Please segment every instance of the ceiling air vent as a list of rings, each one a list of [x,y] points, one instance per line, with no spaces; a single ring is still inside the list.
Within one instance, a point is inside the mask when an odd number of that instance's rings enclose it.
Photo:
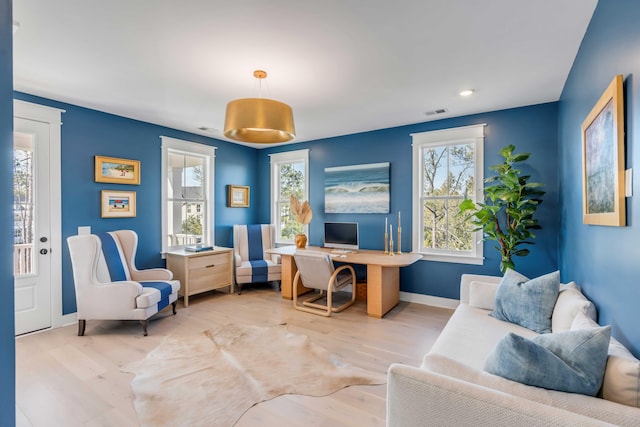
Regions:
[[[199,127],[197,129],[201,131],[213,134],[215,134],[219,133],[219,130],[217,129],[204,126]]]
[[[426,117],[427,116],[430,116],[442,114],[446,113],[448,110],[445,108],[439,108],[441,109],[437,109],[425,112]]]

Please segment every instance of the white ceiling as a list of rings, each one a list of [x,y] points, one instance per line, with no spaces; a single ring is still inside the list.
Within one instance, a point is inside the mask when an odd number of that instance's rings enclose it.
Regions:
[[[186,131],[222,139],[226,103],[235,98],[259,96],[252,70],[263,69],[269,72],[261,96],[287,102],[293,109],[298,142],[558,100],[574,59],[598,0],[349,0],[181,0],[13,0],[14,18],[21,26],[14,36],[14,88],[24,92]],[[463,98],[457,94],[466,87],[475,89],[474,96]],[[446,107],[446,114],[428,117],[425,112]]]

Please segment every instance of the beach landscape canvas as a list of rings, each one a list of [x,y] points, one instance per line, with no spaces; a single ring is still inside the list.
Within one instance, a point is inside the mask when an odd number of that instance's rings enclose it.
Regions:
[[[101,217],[106,218],[135,217],[136,215],[136,192],[128,191],[123,191],[101,190]]]
[[[325,213],[389,213],[390,197],[389,188],[389,176],[390,162],[378,163],[325,168]]]
[[[140,185],[140,162],[136,160],[123,159],[101,156],[95,156],[95,181],[98,182]]]
[[[120,163],[102,162],[102,176],[105,177],[127,179],[131,180],[135,177],[134,170],[134,166]]]

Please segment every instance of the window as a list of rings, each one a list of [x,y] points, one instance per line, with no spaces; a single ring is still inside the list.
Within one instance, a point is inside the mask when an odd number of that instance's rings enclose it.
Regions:
[[[482,235],[481,231],[473,232],[473,225],[457,215],[460,203],[467,198],[477,201],[482,199],[484,124],[457,128],[413,134],[413,251],[422,253],[427,260],[476,264],[482,264],[483,254]]]
[[[162,136],[162,234],[163,238],[162,245],[163,253],[169,249],[195,243],[214,244],[213,186],[215,147],[179,140]]]
[[[276,243],[293,243],[296,234],[307,233],[307,226],[299,223],[290,211],[290,196],[294,195],[300,200],[308,200],[308,149],[281,153],[271,154],[271,222],[276,226]]]

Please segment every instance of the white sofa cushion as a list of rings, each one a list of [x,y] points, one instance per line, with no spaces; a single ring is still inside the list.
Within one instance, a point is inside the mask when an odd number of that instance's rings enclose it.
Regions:
[[[471,281],[469,289],[469,305],[486,310],[495,310],[495,300],[498,284],[478,281]]]
[[[481,371],[488,356],[501,338],[509,332],[513,332],[524,337],[532,337],[538,334],[529,329],[515,324],[502,321],[489,316],[490,311],[473,307],[467,304],[460,304],[453,314],[432,348],[430,352],[444,355]]]
[[[640,361],[633,356],[626,347],[614,338],[611,338],[608,350],[608,358],[603,381],[602,390],[602,396],[604,399],[635,407],[640,407]],[[572,330],[600,327],[597,323],[582,313],[578,313],[572,325]]]
[[[570,331],[572,323],[579,311],[594,320],[598,317],[594,304],[585,297],[581,292],[575,282],[561,285],[559,294],[553,312],[552,319],[552,332]]]

